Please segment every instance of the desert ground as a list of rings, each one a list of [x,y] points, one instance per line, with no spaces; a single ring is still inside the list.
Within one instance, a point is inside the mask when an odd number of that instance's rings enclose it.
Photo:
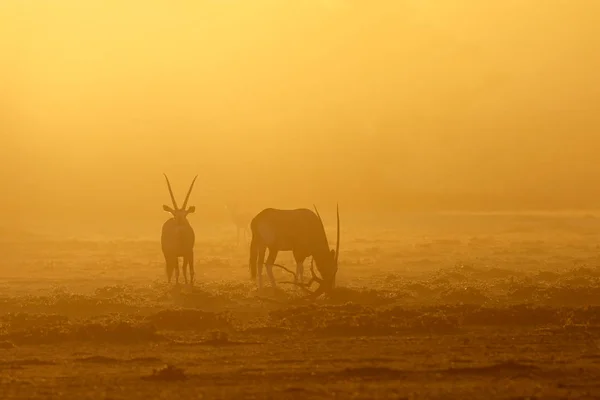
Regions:
[[[304,293],[298,288],[281,283],[276,290],[266,287],[259,294],[249,277],[247,245],[236,246],[235,228],[225,223],[219,231],[198,230],[196,245],[196,282],[194,287],[167,285],[157,226],[156,239],[63,239],[4,235],[0,244],[0,399],[13,399],[257,398],[332,398],[373,399],[378,398],[563,399],[600,398],[600,219],[591,214],[524,214],[477,214],[413,215],[386,221],[388,225],[343,220],[339,271],[334,292],[311,303],[295,301]],[[292,255],[282,252],[277,261],[293,268]],[[278,281],[290,279],[284,270],[275,270]],[[329,238],[335,238],[335,226],[327,226]]]

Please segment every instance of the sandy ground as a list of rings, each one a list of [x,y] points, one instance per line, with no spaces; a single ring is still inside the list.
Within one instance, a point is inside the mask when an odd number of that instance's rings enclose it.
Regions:
[[[600,398],[600,221],[590,216],[461,216],[407,220],[400,228],[347,226],[343,232],[337,288],[331,295],[312,304],[290,303],[303,292],[284,285],[258,293],[249,278],[246,245],[236,248],[234,228],[215,238],[199,235],[196,247],[197,284],[192,288],[167,285],[158,241],[1,240],[2,258],[0,262],[0,399],[94,398],[109,399],[162,398],[382,398],[563,399]],[[292,267],[291,255],[282,252],[278,261]],[[288,280],[285,271],[276,271],[279,281]]]

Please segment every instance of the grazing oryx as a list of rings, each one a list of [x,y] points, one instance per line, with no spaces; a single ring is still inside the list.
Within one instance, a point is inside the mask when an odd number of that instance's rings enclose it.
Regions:
[[[197,176],[193,180],[181,208],[178,207],[168,178],[165,174],[167,184],[173,206],[173,209],[167,205],[163,205],[163,210],[171,213],[173,217],[166,221],[162,226],[161,245],[166,264],[166,270],[169,284],[174,270],[176,283],[178,285],[179,273],[178,257],[183,257],[183,264],[182,266],[185,284],[187,284],[187,266],[189,263],[190,273],[190,284],[193,284],[194,276],[194,255],[193,251],[195,240],[195,234],[193,229],[186,217],[189,214],[195,212],[195,206],[191,206],[186,209],[189,198]]]
[[[237,238],[236,245],[239,246],[240,235],[240,231],[243,231],[245,241],[249,232],[249,227],[250,221],[252,217],[249,213],[241,212],[238,208],[228,204],[226,206],[230,214],[230,217],[233,223],[236,227],[237,233]]]
[[[265,209],[255,216],[251,222],[251,228],[252,236],[250,252],[250,270],[252,279],[256,278],[258,269],[258,287],[262,288],[262,268],[267,247],[270,251],[266,263],[266,270],[272,286],[275,287],[275,281],[272,270],[278,251],[292,251],[297,265],[295,280],[296,284],[307,289],[314,280],[320,285],[315,292],[311,292],[314,299],[334,287],[338,264],[340,233],[339,206],[337,210],[337,235],[336,250],[330,250],[322,220],[315,205],[316,214],[308,209],[283,210],[270,208]],[[311,265],[312,278],[306,286],[302,282],[304,260],[311,255],[322,278],[317,278]]]

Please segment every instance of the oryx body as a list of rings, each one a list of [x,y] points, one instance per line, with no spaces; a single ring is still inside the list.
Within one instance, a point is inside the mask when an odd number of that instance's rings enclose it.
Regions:
[[[337,213],[337,237],[336,250],[330,250],[323,224],[319,214],[307,209],[300,209],[286,210],[267,208],[255,216],[250,224],[252,235],[250,254],[250,272],[253,279],[258,278],[258,287],[262,288],[262,265],[266,264],[267,274],[273,287],[276,285],[272,270],[276,258],[279,251],[292,251],[296,264],[296,281],[302,284],[303,264],[307,257],[312,257],[321,275],[321,284],[313,296],[317,296],[334,287],[339,251],[339,209]],[[267,248],[269,252],[268,257],[265,263],[265,256]]]
[[[172,218],[169,219],[162,225],[161,244],[162,251],[165,259],[168,282],[170,283],[173,272],[175,270],[175,280],[178,285],[179,273],[179,257],[183,257],[183,262],[182,266],[185,284],[187,284],[187,267],[189,264],[190,274],[190,284],[193,284],[194,276],[194,255],[195,233],[187,218],[188,214],[195,212],[195,207],[191,206],[187,209],[187,203],[197,176],[195,177],[190,186],[182,207],[178,207],[169,181],[167,176],[165,175],[173,207],[163,205],[163,209],[172,214]]]

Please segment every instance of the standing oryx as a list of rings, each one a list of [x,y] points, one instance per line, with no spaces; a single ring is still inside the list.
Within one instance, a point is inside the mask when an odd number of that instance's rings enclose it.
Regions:
[[[252,238],[250,252],[250,270],[252,279],[256,278],[258,268],[258,287],[262,288],[262,268],[267,247],[270,251],[266,263],[266,270],[273,287],[275,287],[275,281],[272,270],[278,251],[292,251],[297,265],[295,282],[301,286],[307,286],[302,284],[303,268],[303,261],[311,255],[322,278],[317,278],[311,268],[313,276],[309,284],[314,280],[319,283],[318,289],[312,294],[315,298],[334,287],[338,264],[340,233],[339,206],[337,210],[337,235],[336,250],[330,250],[322,220],[315,206],[316,214],[308,209],[283,210],[270,208],[265,209],[255,216],[251,222]]]
[[[190,273],[190,284],[193,284],[194,276],[194,252],[195,234],[193,229],[186,217],[189,214],[195,212],[195,206],[191,206],[186,209],[188,200],[195,182],[197,175],[193,180],[181,208],[178,207],[168,177],[164,173],[173,206],[173,208],[163,204],[163,209],[172,214],[173,217],[166,221],[162,226],[161,245],[166,264],[166,270],[169,284],[174,270],[176,283],[178,285],[179,273],[178,257],[183,257],[183,262],[182,266],[185,283],[187,284],[187,266],[189,263]]]
[[[237,238],[236,245],[239,246],[240,235],[240,231],[243,231],[244,240],[248,241],[247,240],[247,235],[249,232],[249,227],[250,221],[252,217],[251,214],[239,210],[239,208],[234,206],[230,204],[226,204],[226,207],[229,212],[231,220],[236,227],[237,233]]]

